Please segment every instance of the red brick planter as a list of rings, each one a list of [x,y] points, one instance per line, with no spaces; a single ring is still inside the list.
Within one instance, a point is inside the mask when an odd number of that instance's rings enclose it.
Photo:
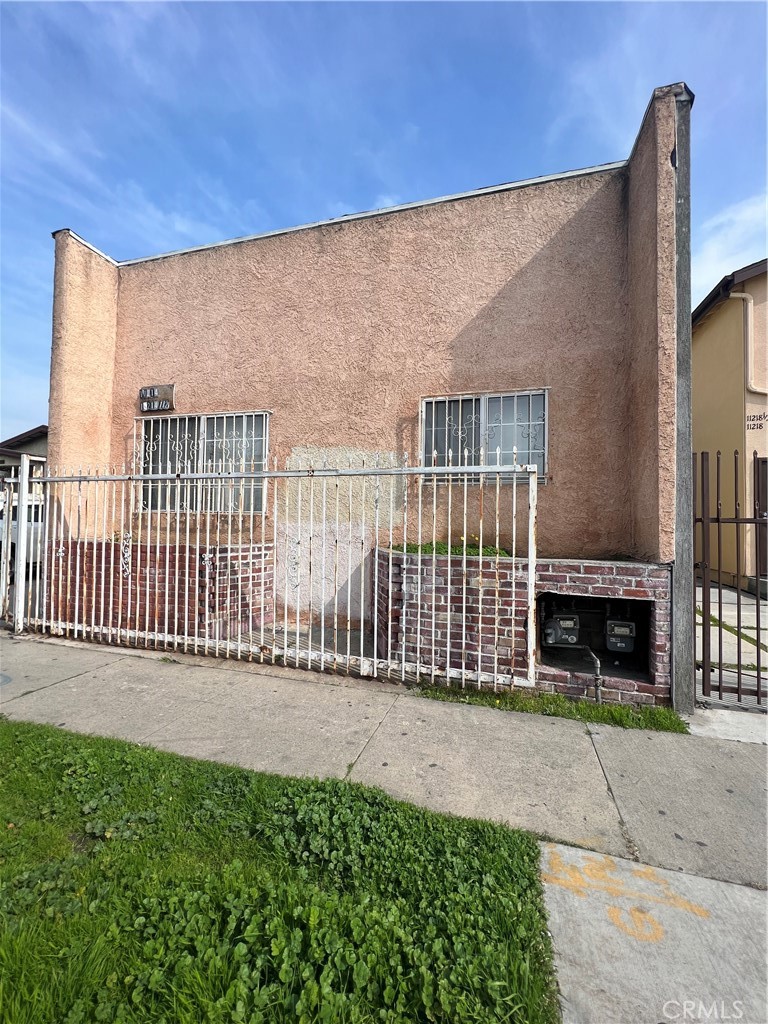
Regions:
[[[515,574],[511,558],[498,559],[498,570],[495,558],[466,557],[466,578],[461,556],[429,555],[418,555],[381,549],[378,553],[378,604],[379,646],[392,660],[402,656],[404,645],[406,662],[460,670],[465,667],[468,673],[490,673],[525,678],[527,613],[526,596],[527,562],[518,559]],[[650,605],[649,674],[635,679],[602,676],[602,699],[607,702],[646,704],[670,703],[670,568],[664,565],[627,562],[546,559],[537,561],[536,595],[545,593],[649,601]],[[575,672],[536,663],[536,688],[581,697],[594,697],[594,675],[590,672]]]
[[[250,545],[200,548],[181,545],[131,545],[123,550],[118,541],[64,542],[54,553],[49,546],[46,571],[47,581],[44,615],[53,630],[72,628],[77,623],[81,634],[118,642],[126,631],[181,638],[235,639],[274,620],[274,569],[272,545]]]

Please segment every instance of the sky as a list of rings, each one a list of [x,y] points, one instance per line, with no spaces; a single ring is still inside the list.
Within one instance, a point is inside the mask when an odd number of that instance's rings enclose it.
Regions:
[[[692,116],[692,268],[694,305],[728,272],[766,256],[766,6],[761,3],[154,3],[6,3],[0,4],[0,275],[1,439],[47,421],[53,267],[52,231],[67,226],[116,259],[121,260],[626,158],[654,87],[684,80],[696,95]]]

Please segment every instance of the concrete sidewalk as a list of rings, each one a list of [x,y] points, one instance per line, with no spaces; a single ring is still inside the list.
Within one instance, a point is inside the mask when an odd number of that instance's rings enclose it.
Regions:
[[[749,887],[658,869],[631,861],[546,843],[542,851],[542,876],[560,990],[563,1024],[660,1024],[671,1021],[705,1024],[723,1021],[766,1024],[766,894]]]
[[[702,737],[626,730],[552,718],[426,700],[390,683],[354,680],[227,661],[179,656],[177,662],[152,652],[136,652],[4,634],[0,634],[0,708],[9,718],[51,723],[77,731],[124,738],[182,754],[290,775],[347,777],[381,787],[393,795],[439,811],[506,822],[550,839],[661,867],[754,886],[766,886],[766,747]]]
[[[543,878],[565,1024],[656,1024],[664,1020],[710,1021],[713,1002],[744,1024],[765,1024],[765,897],[766,865],[766,772],[765,717],[706,711],[696,730],[717,733],[720,714],[730,715],[725,731],[752,741],[634,731],[427,700],[386,682],[362,681],[228,661],[120,650],[62,641],[0,635],[0,710],[11,719],[46,722],[77,731],[124,738],[174,752],[284,774],[350,778],[381,787],[395,796],[440,811],[501,821],[569,845],[543,844]]]

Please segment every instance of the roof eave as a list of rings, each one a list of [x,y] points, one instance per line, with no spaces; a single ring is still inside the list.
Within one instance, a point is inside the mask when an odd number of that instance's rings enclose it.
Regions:
[[[7,448],[17,445],[36,438],[48,435],[48,424],[42,424],[0,442],[0,447]]]
[[[741,284],[768,271],[768,259],[763,259],[743,267],[724,277],[718,283],[699,304],[692,313],[692,325],[695,326],[721,302],[728,298],[735,285]]]

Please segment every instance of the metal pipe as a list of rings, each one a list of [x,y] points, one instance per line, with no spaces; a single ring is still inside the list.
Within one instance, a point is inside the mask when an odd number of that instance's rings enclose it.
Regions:
[[[595,694],[597,703],[602,705],[601,678],[601,665],[599,659],[589,646],[585,645],[579,645],[579,647],[587,652],[590,656],[592,658],[595,669]]]
[[[728,295],[728,299],[738,299],[743,301],[743,322],[744,356],[745,386],[748,392],[764,396],[768,394],[768,388],[758,386],[753,379],[753,367],[752,363],[754,347],[754,303],[753,296],[747,292],[732,292]]]
[[[487,466],[479,465],[464,466],[460,465],[449,465],[379,468],[370,467],[358,468],[352,467],[339,469],[330,467],[279,471],[257,471],[258,477],[263,480],[301,478],[312,476],[319,477],[326,476],[330,478],[363,476],[368,477],[381,476],[399,477],[408,476],[441,477],[445,476],[462,477],[467,474],[475,474],[489,471]],[[196,473],[161,473],[101,474],[100,479],[144,483],[158,483],[169,479],[174,481],[181,479],[192,481],[250,480],[253,474],[246,471],[209,471]],[[538,471],[536,464],[512,464],[506,465],[493,463],[493,473],[529,475]],[[43,479],[47,482],[76,482],[85,480],[89,477],[81,471],[60,475],[46,475]]]

